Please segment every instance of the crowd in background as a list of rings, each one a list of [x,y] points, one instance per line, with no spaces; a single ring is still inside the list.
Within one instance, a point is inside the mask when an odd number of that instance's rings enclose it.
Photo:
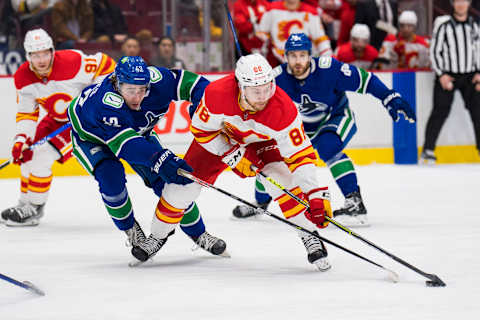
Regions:
[[[229,0],[230,8],[238,34],[242,53],[259,52],[265,55],[273,66],[283,62],[283,45],[290,29],[304,16],[305,31],[314,43],[313,55],[334,55],[337,59],[368,69],[430,69],[429,42],[432,25],[425,25],[425,5],[429,1],[397,0],[284,0],[278,1],[256,0]],[[207,29],[211,40],[220,41],[226,25],[226,16],[222,0],[180,0],[176,1],[148,0],[0,0],[0,49],[22,49],[23,35],[31,28],[41,26],[53,35],[57,50],[75,48],[87,51],[103,51],[116,58],[122,55],[139,54],[151,64],[169,67],[185,67],[184,61],[175,55],[176,41],[201,41]],[[451,13],[450,0],[434,1],[434,16]],[[171,5],[166,8],[161,7],[166,3],[174,3],[177,14],[172,28],[165,32],[163,19],[172,12]],[[209,27],[204,29],[204,3],[210,3]],[[480,1],[473,1],[470,12],[478,17]],[[282,30],[276,30],[279,20],[283,25]]]

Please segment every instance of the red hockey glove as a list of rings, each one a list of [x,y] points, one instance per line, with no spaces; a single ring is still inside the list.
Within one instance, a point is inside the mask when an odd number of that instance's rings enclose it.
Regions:
[[[323,228],[328,227],[329,221],[325,219],[325,216],[332,217],[332,211],[330,201],[330,194],[327,187],[312,189],[307,195],[309,201],[310,209],[305,211],[305,215],[312,223],[316,224],[318,228]]]
[[[19,165],[23,163],[27,162],[31,160],[33,156],[33,152],[29,147],[32,143],[32,141],[30,137],[27,138],[25,134],[20,134],[16,136],[14,140],[14,144],[12,150],[12,155],[13,161],[14,163]]]

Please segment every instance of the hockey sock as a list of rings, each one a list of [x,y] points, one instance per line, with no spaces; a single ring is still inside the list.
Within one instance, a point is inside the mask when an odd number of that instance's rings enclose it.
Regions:
[[[132,205],[126,187],[120,194],[110,196],[102,193],[102,198],[106,208],[113,221],[119,230],[128,230],[133,226],[134,222],[134,218]]]
[[[328,166],[337,184],[341,190],[343,195],[345,196],[351,193],[359,190],[358,185],[357,178],[352,161],[347,155],[342,152],[334,157],[334,158],[327,162],[327,166]]]
[[[194,201],[185,211],[183,217],[180,222],[180,226],[183,232],[189,236],[194,238],[198,237],[205,232],[205,226],[202,218],[199,211],[198,207]]]
[[[334,132],[327,131],[327,132],[322,133],[314,139],[313,143],[315,148],[318,152],[320,157],[327,165],[331,172],[334,179],[341,190],[344,196],[359,190],[357,182],[357,179],[353,164],[349,157],[343,152],[344,144],[338,135]]]
[[[127,191],[125,175],[123,165],[118,161],[111,159],[106,159],[98,164],[94,171],[94,175],[99,185],[99,190],[106,208],[110,216],[119,230],[128,230],[134,225],[134,216],[132,204]]]
[[[257,176],[255,184],[255,200],[256,200],[258,204],[262,204],[267,203],[271,201],[271,197],[270,196],[267,192],[264,185],[261,182]]]

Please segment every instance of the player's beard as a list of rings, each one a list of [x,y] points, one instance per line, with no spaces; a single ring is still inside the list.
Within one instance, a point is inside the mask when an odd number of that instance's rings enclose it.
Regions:
[[[310,62],[309,60],[306,64],[296,63],[291,69],[294,76],[294,77],[299,78],[304,78],[308,71],[309,71],[310,66]]]

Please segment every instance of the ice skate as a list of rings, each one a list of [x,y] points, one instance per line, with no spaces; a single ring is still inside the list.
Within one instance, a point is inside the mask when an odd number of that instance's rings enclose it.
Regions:
[[[168,237],[161,239],[157,238],[151,234],[145,241],[139,242],[137,246],[133,246],[131,252],[134,257],[140,261],[144,262],[152,258],[163,246],[167,241]]]
[[[239,205],[234,208],[232,213],[235,218],[242,219],[256,216],[262,214],[262,210],[257,209],[247,205]],[[270,202],[270,201],[265,203],[259,204],[255,201],[253,204],[257,205],[259,207],[264,210],[266,210]]]
[[[309,263],[313,264],[317,267],[319,271],[326,271],[331,268],[331,264],[329,262],[328,257],[327,259],[328,254],[327,250],[322,241],[318,238],[310,234],[304,232],[299,235],[307,251],[307,258]],[[313,233],[317,233],[316,231]]]
[[[369,225],[367,215],[367,211],[364,205],[360,192],[356,191],[349,194],[345,197],[345,204],[343,208],[334,211],[333,214],[334,218],[341,224],[348,227],[368,227]]]
[[[144,233],[141,227],[135,219],[132,228],[125,230],[125,234],[126,233],[128,238],[127,241],[127,246],[132,246],[132,247],[140,245],[138,244],[144,242],[145,242],[146,238]]]
[[[419,163],[419,164],[424,165],[432,165],[436,163],[437,159],[433,151],[432,150],[424,149],[420,156]]]
[[[24,203],[26,202],[19,200],[16,206],[11,207],[4,210],[0,213],[0,223],[6,223],[7,219],[8,221],[8,217],[14,210],[14,209],[22,206],[26,204]]]
[[[40,205],[35,205],[30,203],[26,203],[26,204],[8,209],[8,214],[5,214],[6,218],[6,225],[11,227],[26,226],[36,226],[39,224],[39,220],[43,217],[44,213],[44,204]],[[2,218],[3,218],[5,210],[2,214]]]
[[[199,247],[210,253],[214,255],[218,255],[224,257],[230,257],[230,254],[226,250],[226,244],[223,240],[212,235],[206,231],[198,237],[191,237],[194,242],[195,242],[197,247],[193,249],[195,249]]]

